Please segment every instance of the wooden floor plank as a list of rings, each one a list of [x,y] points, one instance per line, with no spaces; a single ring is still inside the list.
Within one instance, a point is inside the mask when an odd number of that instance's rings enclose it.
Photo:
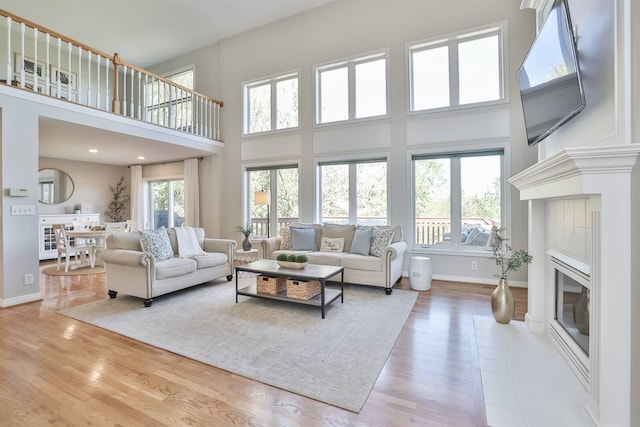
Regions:
[[[185,425],[313,426],[318,425],[341,426],[486,426],[478,357],[476,351],[473,315],[491,316],[490,295],[494,286],[433,281],[431,291],[421,293],[361,413],[357,414],[248,379],[57,314],[61,309],[107,298],[104,275],[66,276],[49,276],[40,274],[40,284],[43,301],[0,309],[0,419],[8,425],[128,425],[180,426]],[[515,288],[516,319],[522,320],[527,307],[527,290]],[[403,279],[396,288],[411,289],[407,279]]]

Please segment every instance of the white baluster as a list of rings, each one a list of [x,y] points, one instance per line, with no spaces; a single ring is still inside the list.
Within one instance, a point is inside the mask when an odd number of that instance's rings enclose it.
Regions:
[[[146,100],[145,96],[146,97],[145,93],[146,89],[143,85],[141,80],[142,74],[139,70],[138,73],[138,89],[139,93],[138,100],[138,118],[143,121],[142,110],[142,106],[145,105]]]
[[[21,88],[25,88],[25,70],[24,63],[25,55],[24,48],[25,24],[21,22],[20,32],[21,30],[21,65],[20,82],[20,86]],[[34,74],[36,74],[37,73],[36,64],[34,64]]]
[[[134,117],[135,112],[134,111],[134,83],[135,71],[132,67],[131,71],[130,100],[130,117]]]
[[[92,53],[91,51],[87,51],[88,57],[87,55],[88,70],[88,74],[87,101],[87,106],[91,106],[92,104],[92,82],[91,71]]]
[[[111,105],[110,101],[109,80],[110,82],[109,74],[109,70],[110,62],[112,62],[105,58],[105,109],[106,111],[110,111],[110,107],[109,106]]]
[[[35,70],[34,75],[33,90],[34,92],[38,92],[39,77],[42,77],[37,75],[38,53],[38,37],[39,33],[37,28],[33,27],[34,45],[34,62]]]
[[[101,57],[100,55],[96,55],[97,61],[97,73],[96,71],[97,76],[96,87],[97,87],[96,96],[96,108],[100,109],[101,94],[100,73]]]
[[[57,69],[56,73],[58,74],[53,77],[56,79],[57,85],[57,91],[56,95],[57,99],[62,97],[61,90],[61,55],[61,48],[62,42],[61,38],[57,37]]]
[[[74,78],[73,80],[72,67],[72,52],[73,46],[71,42],[68,42],[68,57],[67,61],[68,69],[68,88],[67,86],[68,94],[68,98],[70,101],[77,102],[73,95],[73,86],[77,84]]]
[[[79,45],[78,48],[78,70],[77,89],[78,103],[82,103],[82,55],[83,51],[81,47]]]
[[[8,85],[12,84],[13,77],[12,64],[11,51],[12,53],[11,44],[11,35],[12,19],[8,16],[6,20],[7,22],[7,77],[6,81]]]
[[[45,92],[47,95],[51,95],[51,88],[50,57],[50,46],[51,38],[49,33],[46,33],[45,38],[46,48],[45,53],[46,51],[45,78]]]
[[[123,89],[122,94],[123,92],[122,106],[123,110],[121,111],[122,115],[127,116],[127,74],[128,70],[126,65],[123,65]]]

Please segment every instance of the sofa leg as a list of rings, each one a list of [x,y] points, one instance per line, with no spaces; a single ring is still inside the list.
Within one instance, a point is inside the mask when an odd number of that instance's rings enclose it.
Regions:
[[[150,307],[152,305],[153,299],[151,298],[147,299],[145,299],[143,300],[145,308],[146,307]]]
[[[233,277],[233,275],[227,275],[226,277],[227,281],[231,281]]]
[[[385,291],[386,295],[391,295],[392,293],[392,288],[385,288]]]
[[[112,299],[116,298],[117,292],[118,291],[108,290],[108,294],[111,299]]]

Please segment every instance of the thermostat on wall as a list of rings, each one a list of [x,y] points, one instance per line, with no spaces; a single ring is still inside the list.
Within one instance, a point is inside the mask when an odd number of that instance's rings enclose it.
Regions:
[[[9,196],[14,197],[26,197],[28,196],[28,192],[26,188],[10,188],[9,195]]]

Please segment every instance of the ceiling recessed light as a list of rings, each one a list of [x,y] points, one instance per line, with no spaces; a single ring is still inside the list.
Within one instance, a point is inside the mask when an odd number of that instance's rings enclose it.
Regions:
[[[137,159],[139,160],[143,160],[146,158],[143,156],[138,156]]]
[[[89,149],[89,152],[92,153],[98,153],[98,150],[96,149]]]

